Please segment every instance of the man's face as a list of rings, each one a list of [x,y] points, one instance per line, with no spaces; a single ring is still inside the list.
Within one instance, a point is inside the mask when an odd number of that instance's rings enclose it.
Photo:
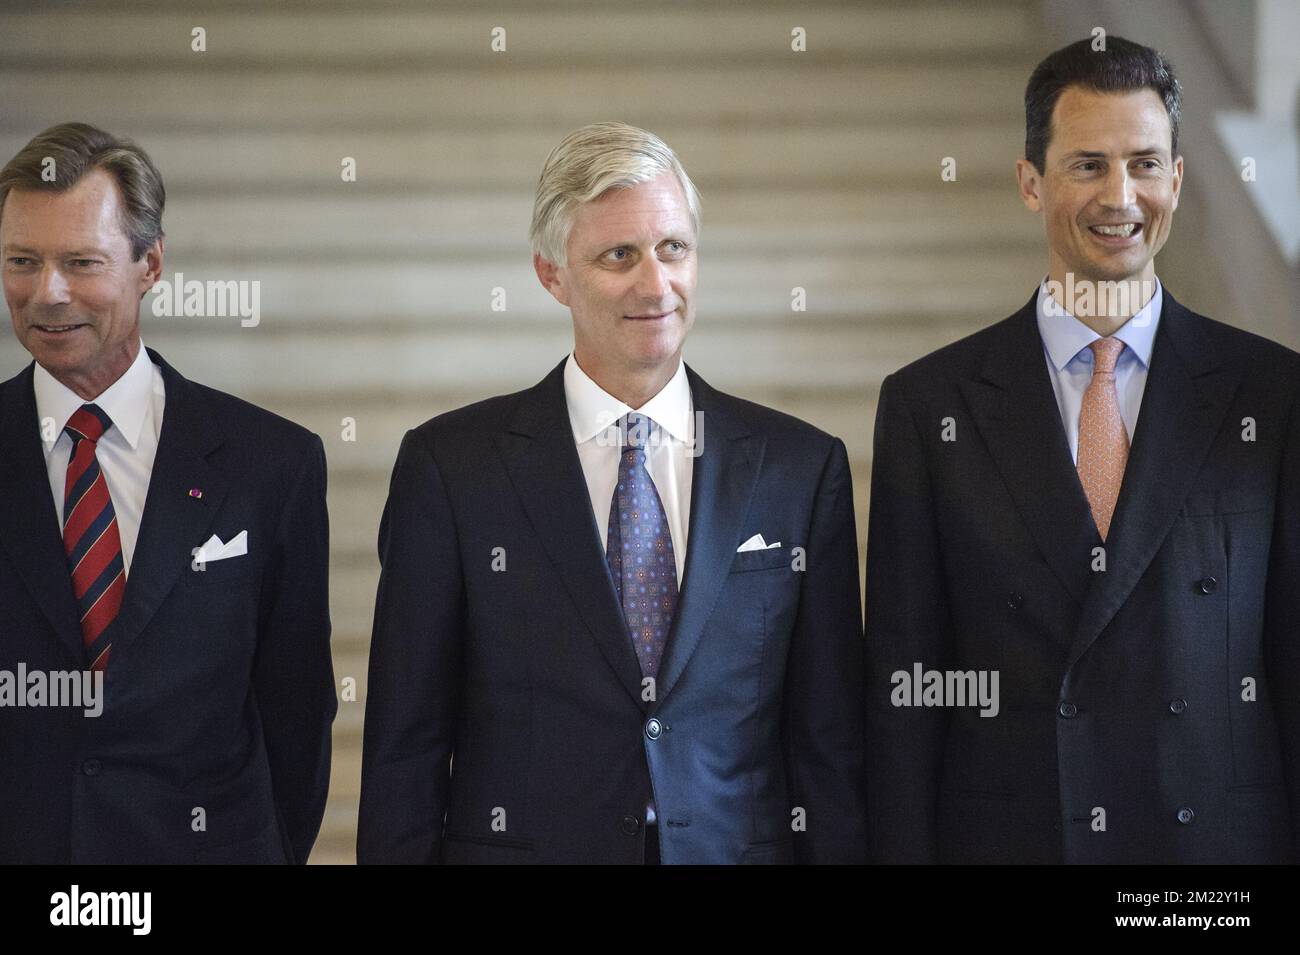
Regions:
[[[15,188],[7,196],[0,221],[0,256],[3,260],[3,286],[16,336],[38,363],[65,384],[87,397],[102,391],[125,371],[138,352],[140,300],[161,275],[161,240],[136,263],[131,260],[129,240],[120,226],[120,191],[111,174],[95,168],[70,189],[60,192]]]
[[[1171,157],[1171,125],[1160,96],[1151,88],[1127,93],[1101,93],[1074,86],[1065,89],[1054,106],[1050,141],[1041,174],[1025,159],[1016,164],[1022,198],[1028,208],[1043,215],[1049,247],[1052,277],[1061,281],[1066,272],[1074,272],[1075,280],[1112,281],[1150,278],[1155,274],[1152,261],[1168,237],[1181,186],[1183,161]]]
[[[575,354],[583,368],[594,377],[601,373],[614,377],[651,372],[657,369],[675,370],[686,336],[694,323],[694,295],[697,273],[696,238],[686,200],[676,177],[667,172],[656,179],[627,188],[615,188],[577,210],[566,248],[567,266],[554,266],[537,256],[534,261],[544,285],[572,312],[575,331]]]

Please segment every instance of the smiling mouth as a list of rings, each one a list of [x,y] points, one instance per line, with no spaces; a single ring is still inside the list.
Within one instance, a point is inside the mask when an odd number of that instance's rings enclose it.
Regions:
[[[1139,233],[1143,224],[1135,222],[1117,224],[1093,225],[1088,227],[1093,234],[1104,238],[1128,238]]]
[[[669,310],[668,312],[656,314],[636,315],[629,315],[623,317],[630,320],[656,320],[666,318],[670,316],[675,312]]]
[[[73,323],[71,324],[52,325],[46,324],[39,324],[32,326],[43,332],[50,334],[65,334],[80,328],[86,327],[85,323]]]

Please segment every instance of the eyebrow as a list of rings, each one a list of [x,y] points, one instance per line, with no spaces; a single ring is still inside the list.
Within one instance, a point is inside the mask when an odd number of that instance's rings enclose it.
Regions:
[[[92,248],[70,250],[60,254],[69,257],[87,257],[110,258],[109,254],[105,251]],[[39,251],[26,246],[16,245],[10,245],[5,248],[5,254],[19,254],[40,255]]]
[[[1108,158],[1108,154],[1104,152],[1084,150],[1076,150],[1066,154],[1064,158],[1069,159],[1083,158],[1094,159],[1103,159]],[[1154,146],[1146,146],[1128,153],[1131,156],[1137,156],[1160,155],[1162,150]]]
[[[593,243],[602,250],[624,247],[636,247],[640,242],[636,239],[625,238],[604,242]],[[669,241],[690,242],[689,233],[670,233],[654,242],[655,246]]]

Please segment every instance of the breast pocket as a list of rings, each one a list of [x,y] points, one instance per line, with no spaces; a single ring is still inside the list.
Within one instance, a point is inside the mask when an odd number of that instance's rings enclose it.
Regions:
[[[249,555],[243,555],[204,563],[203,569],[195,569],[192,563],[185,566],[181,572],[180,581],[187,586],[214,591],[236,588],[243,589],[256,583],[259,578],[257,567]]]
[[[1185,499],[1182,513],[1189,517],[1210,516],[1252,512],[1272,508],[1274,498],[1272,489],[1265,487],[1227,487],[1214,490],[1200,490],[1189,493]]]
[[[736,554],[730,569],[730,574],[742,573],[780,568],[791,569],[791,557],[789,549],[782,547],[777,548],[740,552]]]

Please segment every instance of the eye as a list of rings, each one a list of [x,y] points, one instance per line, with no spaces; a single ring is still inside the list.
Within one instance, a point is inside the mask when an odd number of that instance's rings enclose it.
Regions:
[[[30,263],[30,259],[23,257],[16,257],[8,258],[9,264],[16,266],[24,266]]]
[[[603,257],[610,262],[619,263],[627,261],[630,256],[630,250],[625,247],[617,247],[606,252]]]
[[[98,264],[98,260],[90,259],[74,259],[71,263],[79,267],[89,266]]]
[[[673,254],[679,254],[684,253],[687,249],[686,244],[680,240],[669,240],[665,245],[667,251]]]
[[[1092,171],[1100,167],[1096,161],[1088,160],[1079,164],[1077,168],[1083,171]]]

